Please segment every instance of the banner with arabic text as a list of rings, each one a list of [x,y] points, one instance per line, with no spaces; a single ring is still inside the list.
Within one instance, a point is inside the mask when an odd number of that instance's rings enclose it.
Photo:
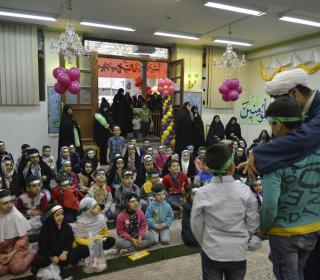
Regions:
[[[268,122],[266,117],[265,114],[267,108],[272,101],[272,99],[267,97],[258,97],[252,96],[248,97],[242,98],[237,101],[236,110],[236,114],[239,124],[254,125],[268,125]]]
[[[140,61],[120,59],[106,58],[98,57],[98,77],[121,78],[134,79],[141,76],[142,67]],[[167,63],[155,62],[147,62],[147,79],[162,79],[166,78]]]

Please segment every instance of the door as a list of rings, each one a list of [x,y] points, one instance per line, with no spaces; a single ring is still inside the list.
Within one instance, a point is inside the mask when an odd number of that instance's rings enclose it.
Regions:
[[[174,95],[174,109],[176,109],[183,105],[184,95],[184,59],[180,59],[180,60],[173,61],[168,63],[168,73],[169,77],[176,85],[176,89]]]
[[[60,57],[60,66],[68,69],[72,67],[76,67],[80,69],[81,74],[80,78],[81,92],[76,95],[67,92],[62,96],[62,100],[63,104],[70,104],[73,109],[73,113],[74,117],[80,126],[82,140],[84,144],[93,144],[94,142],[93,129],[94,115],[98,108],[98,90],[97,59],[98,57],[96,52],[92,52],[90,56],[74,57],[71,63],[67,61],[62,57]]]

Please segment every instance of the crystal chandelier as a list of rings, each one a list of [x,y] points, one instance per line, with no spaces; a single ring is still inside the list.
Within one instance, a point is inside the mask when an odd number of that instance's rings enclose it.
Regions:
[[[76,32],[74,27],[72,23],[71,22],[71,17],[72,7],[71,0],[66,0],[68,15],[68,23],[66,27],[65,32],[61,33],[58,41],[51,40],[49,48],[51,53],[58,53],[62,55],[67,59],[70,64],[72,63],[72,57],[77,55],[78,56],[88,55],[90,54],[89,49],[83,46],[80,38]]]
[[[221,57],[217,60],[215,59],[213,63],[215,67],[216,65],[221,71],[225,71],[228,75],[230,78],[233,72],[241,70],[242,68],[246,66],[246,62],[245,57],[243,54],[242,59],[239,59],[237,54],[236,53],[233,49],[231,44],[228,44],[226,50]]]

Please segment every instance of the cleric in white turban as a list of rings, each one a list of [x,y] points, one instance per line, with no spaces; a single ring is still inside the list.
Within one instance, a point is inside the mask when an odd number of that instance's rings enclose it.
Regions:
[[[297,69],[293,69],[281,72],[275,75],[272,81],[267,82],[266,85],[265,92],[269,95],[273,97],[278,96],[285,94],[288,94],[289,91],[299,85],[308,87],[308,75],[304,70],[300,68],[295,68]]]

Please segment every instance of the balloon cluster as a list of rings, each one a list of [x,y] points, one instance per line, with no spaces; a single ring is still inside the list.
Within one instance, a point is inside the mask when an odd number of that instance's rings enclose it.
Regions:
[[[142,81],[141,77],[137,77],[136,79],[135,77],[135,86],[138,88],[142,89]],[[146,90],[146,94],[152,94],[152,89],[151,87],[147,85]]]
[[[170,144],[175,147],[175,138],[174,123],[174,119],[172,103],[172,96],[166,96],[163,105],[163,111],[162,126],[162,130],[161,143],[165,145],[169,145]]]
[[[80,71],[77,67],[73,67],[67,70],[62,67],[58,67],[53,70],[53,75],[57,80],[57,81],[54,86],[54,90],[58,93],[60,94],[64,94],[67,90],[71,93],[74,94],[79,94],[81,89],[79,81],[80,75]]]
[[[222,99],[225,101],[236,101],[239,97],[239,96],[242,92],[242,88],[238,79],[234,78],[228,78],[224,80],[223,84],[219,87],[219,91],[222,95]]]
[[[158,87],[158,91],[164,96],[170,96],[174,94],[175,90],[175,83],[171,80],[167,78],[165,79],[161,79],[159,82]]]

